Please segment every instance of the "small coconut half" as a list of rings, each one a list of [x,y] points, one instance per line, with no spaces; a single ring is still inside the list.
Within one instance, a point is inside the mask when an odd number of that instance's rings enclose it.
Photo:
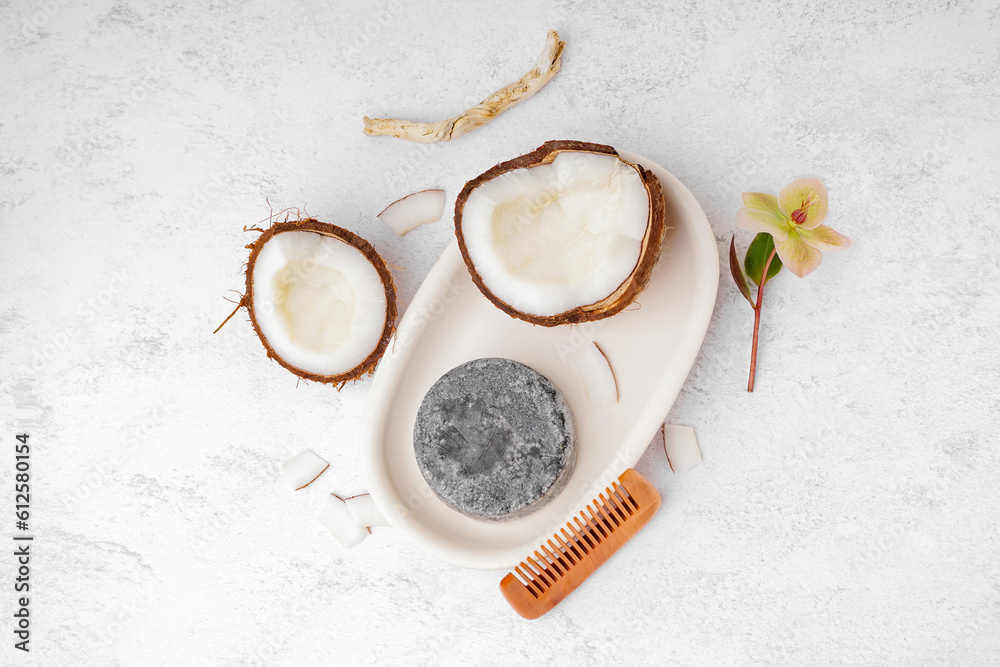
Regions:
[[[253,326],[269,356],[294,374],[309,380],[327,383],[343,383],[371,373],[384,352],[394,329],[396,314],[395,286],[386,264],[369,243],[348,230],[312,219],[273,224],[252,244],[246,272],[246,293],[241,303],[246,306]]]
[[[657,260],[666,227],[664,195],[656,176],[639,165],[623,160],[611,146],[573,141],[550,141],[528,154],[497,165],[466,184],[456,200],[455,219],[457,241],[474,283],[492,303],[509,315],[537,325],[552,326],[597,320],[616,314],[630,305],[646,285]]]

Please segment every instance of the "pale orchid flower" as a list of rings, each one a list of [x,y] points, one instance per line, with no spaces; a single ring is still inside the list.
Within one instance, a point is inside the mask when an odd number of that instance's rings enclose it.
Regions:
[[[737,220],[739,227],[756,232],[768,233],[773,237],[777,254],[784,266],[799,277],[804,277],[817,268],[823,259],[821,251],[848,249],[851,245],[850,239],[827,226],[821,224],[827,213],[827,192],[822,182],[815,178],[801,178],[784,187],[778,197],[763,193],[742,193],[744,207],[738,211]]]
[[[817,268],[822,260],[822,251],[846,249],[852,245],[850,239],[828,227],[821,224],[827,213],[828,196],[823,183],[815,178],[803,178],[788,184],[777,197],[762,193],[742,193],[744,207],[738,211],[737,219],[739,227],[758,232],[748,249],[742,268],[736,250],[735,237],[731,240],[729,256],[730,269],[737,286],[755,312],[749,376],[747,390],[752,393],[754,387],[760,322],[765,284],[785,267],[798,276],[803,278]],[[757,285],[756,302],[751,295],[748,278]]]

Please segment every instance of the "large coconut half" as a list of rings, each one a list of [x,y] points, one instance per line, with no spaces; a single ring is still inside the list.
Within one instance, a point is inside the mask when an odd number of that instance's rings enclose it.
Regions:
[[[312,219],[274,224],[252,244],[246,274],[246,294],[242,302],[247,308],[251,322],[270,358],[302,378],[325,383],[344,383],[372,372],[385,350],[394,328],[396,313],[395,285],[384,261],[367,241],[345,229]]]
[[[611,146],[573,141],[550,141],[528,154],[497,165],[466,184],[457,198],[455,212],[456,234],[463,258],[477,287],[496,306],[513,317],[544,326],[591,321],[614,315],[630,305],[648,282],[660,250],[665,229],[663,192],[656,176],[642,167],[623,160]]]

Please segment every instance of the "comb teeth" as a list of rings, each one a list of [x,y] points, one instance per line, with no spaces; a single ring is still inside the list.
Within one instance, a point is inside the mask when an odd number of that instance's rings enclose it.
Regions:
[[[553,607],[574,589],[636,533],[655,514],[660,504],[660,496],[647,480],[630,468],[557,532],[510,572],[501,583],[501,590],[513,608],[526,618],[537,618]]]

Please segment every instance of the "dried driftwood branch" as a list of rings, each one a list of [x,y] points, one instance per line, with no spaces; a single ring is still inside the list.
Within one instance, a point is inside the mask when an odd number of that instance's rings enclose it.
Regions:
[[[533,68],[517,81],[495,92],[477,105],[454,117],[436,122],[422,122],[364,117],[364,133],[374,136],[392,136],[418,143],[432,143],[448,141],[468,133],[485,124],[501,113],[535,94],[559,71],[565,42],[560,41],[557,31],[549,30],[544,50]]]

